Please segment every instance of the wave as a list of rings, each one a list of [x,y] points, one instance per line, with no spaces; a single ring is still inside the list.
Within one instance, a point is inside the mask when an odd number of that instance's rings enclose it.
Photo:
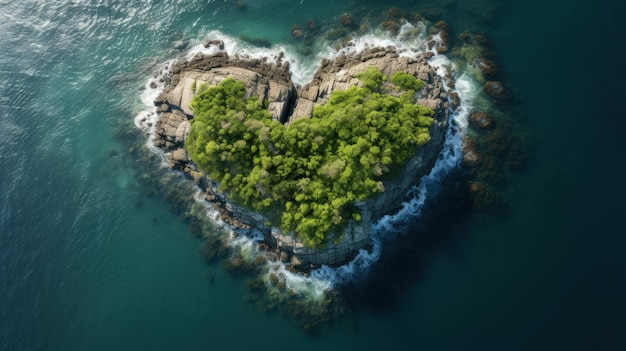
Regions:
[[[308,82],[312,79],[315,72],[319,67],[321,59],[330,55],[331,47],[322,47],[314,57],[305,57],[298,54],[296,48],[290,45],[276,44],[268,48],[255,46],[243,40],[224,34],[217,30],[207,32],[206,38],[221,40],[224,44],[223,51],[227,52],[231,57],[238,56],[243,58],[258,59],[266,58],[275,61],[282,55],[282,60],[289,63],[292,74],[292,81],[297,84],[302,85]],[[222,50],[213,45],[206,49],[201,43],[192,47],[185,56],[189,59],[198,54],[203,54],[210,55]]]
[[[400,56],[417,56],[429,50],[426,45],[427,41],[426,26],[422,21],[414,25],[407,22],[401,26],[397,34],[395,35],[389,32],[380,30],[374,31],[352,39],[342,45],[341,49],[334,51],[330,49],[327,57],[332,58],[343,55],[348,55],[364,51],[370,48],[379,47],[393,47]]]
[[[383,242],[392,238],[406,231],[406,226],[412,221],[416,220],[421,215],[421,211],[428,198],[434,196],[438,192],[441,181],[447,174],[458,166],[463,157],[462,152],[463,138],[467,124],[468,115],[471,110],[471,102],[479,91],[477,86],[468,75],[464,74],[457,79],[455,92],[459,94],[461,101],[460,106],[453,112],[442,150],[431,172],[423,177],[418,185],[409,190],[410,199],[402,204],[400,209],[396,214],[384,216],[373,224],[372,237],[373,247],[371,251],[361,250],[353,260],[347,264],[337,268],[324,266],[310,274],[312,278],[321,282],[330,282],[332,286],[348,283],[368,272],[370,266],[378,260],[383,248]]]
[[[223,49],[213,46],[206,48],[201,44],[194,45],[184,56],[187,60],[198,54],[212,54],[222,49],[232,56],[255,59],[267,58],[274,60],[283,55],[283,60],[289,62],[293,81],[298,84],[304,84],[311,80],[323,57],[332,58],[357,52],[374,47],[394,47],[401,56],[417,56],[431,51],[433,55],[428,62],[442,78],[453,78],[455,82],[454,90],[446,85],[447,79],[442,79],[446,91],[459,94],[460,103],[456,110],[451,111],[451,118],[443,148],[431,172],[422,178],[417,186],[411,189],[408,194],[410,199],[402,204],[401,208],[396,214],[384,216],[373,224],[372,247],[369,251],[362,248],[353,260],[346,264],[338,267],[323,266],[314,270],[307,276],[288,271],[285,265],[279,261],[268,261],[265,273],[267,282],[272,274],[281,277],[289,290],[312,299],[322,298],[325,291],[339,285],[348,283],[366,274],[371,266],[379,259],[384,247],[384,241],[393,238],[404,231],[407,224],[419,218],[422,209],[428,198],[437,193],[440,182],[450,171],[457,167],[462,159],[462,145],[473,101],[480,90],[479,85],[466,73],[467,67],[460,68],[445,55],[437,53],[434,48],[428,49],[427,40],[442,41],[437,35],[427,39],[426,26],[421,22],[416,25],[404,24],[396,36],[385,32],[372,32],[353,39],[338,49],[334,49],[327,45],[323,46],[313,58],[300,56],[292,46],[276,44],[270,48],[257,47],[236,38],[214,30],[206,34],[208,38],[220,40],[225,44]],[[207,216],[217,225],[227,231],[229,244],[238,247],[246,257],[263,253],[255,248],[257,243],[263,236],[256,230],[241,231],[225,223],[221,220],[218,212],[208,206],[198,193],[195,200],[204,204],[207,209]],[[163,88],[160,78],[167,73],[170,66],[175,60],[170,60],[147,82],[141,98],[144,104],[148,107],[135,118],[135,123],[149,134],[153,134],[157,115],[153,102]],[[151,136],[147,143],[153,151],[163,153],[153,148]]]

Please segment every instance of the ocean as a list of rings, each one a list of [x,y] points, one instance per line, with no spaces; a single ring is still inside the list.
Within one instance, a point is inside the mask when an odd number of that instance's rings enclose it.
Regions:
[[[0,1],[0,322],[0,350],[257,350],[291,348],[302,350],[377,350],[385,348],[436,350],[626,350],[626,241],[620,220],[625,211],[624,160],[626,121],[621,117],[626,80],[622,71],[625,6],[615,1],[558,0],[511,2],[493,0],[401,1],[278,0],[176,1],[138,0]],[[151,158],[145,146],[148,136],[134,124],[135,117],[145,111],[146,84],[168,60],[181,56],[217,31],[243,46],[285,49],[296,62],[297,79],[304,81],[317,67],[320,38],[336,27],[342,13],[350,12],[355,20],[378,18],[392,7],[418,13],[433,22],[444,20],[453,38],[466,31],[484,36],[513,105],[505,108],[510,125],[519,126],[528,157],[523,167],[508,171],[500,189],[504,199],[501,212],[485,213],[464,210],[445,190],[415,220],[414,227],[385,245],[381,259],[372,265],[369,280],[346,287],[343,292],[350,308],[346,317],[312,335],[303,332],[289,315],[261,312],[245,299],[250,292],[244,279],[231,276],[220,264],[206,264],[202,258],[203,241],[193,234],[170,195],[170,189],[154,188],[153,177],[172,177],[171,187],[186,187]],[[304,27],[311,18],[319,29],[308,44],[292,36],[292,25]]]

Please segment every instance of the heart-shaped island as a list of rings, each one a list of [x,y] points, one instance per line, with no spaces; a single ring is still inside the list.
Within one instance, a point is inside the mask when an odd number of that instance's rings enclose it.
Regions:
[[[323,264],[334,265],[346,262],[371,243],[372,223],[382,216],[396,212],[405,198],[407,191],[429,173],[442,149],[448,127],[450,108],[442,79],[428,62],[432,53],[409,57],[399,55],[394,48],[371,48],[358,53],[341,55],[332,60],[323,60],[312,81],[301,87],[292,83],[289,65],[281,55],[271,58],[229,57],[220,41],[207,41],[204,46],[214,49],[211,54],[201,54],[172,64],[165,79],[165,87],[155,102],[158,114],[153,143],[166,152],[171,167],[189,175],[203,191],[204,199],[214,204],[224,221],[236,227],[258,229],[264,236],[263,242],[298,270],[307,270]]]

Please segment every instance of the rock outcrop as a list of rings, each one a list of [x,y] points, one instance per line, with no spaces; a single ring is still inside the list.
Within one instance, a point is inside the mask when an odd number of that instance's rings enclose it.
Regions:
[[[255,228],[263,232],[267,246],[277,251],[282,259],[291,263],[293,268],[304,271],[323,264],[332,265],[343,263],[353,258],[359,250],[371,245],[371,224],[382,216],[396,212],[405,198],[407,191],[419,181],[433,167],[442,147],[447,129],[450,110],[446,93],[441,79],[427,61],[427,57],[408,58],[399,56],[393,48],[374,48],[349,56],[341,56],[333,60],[324,60],[311,82],[298,88],[291,82],[288,62],[283,63],[281,54],[274,61],[236,57],[232,58],[222,51],[210,56],[196,56],[189,60],[176,63],[170,68],[171,74],[165,78],[166,87],[154,103],[158,106],[159,118],[155,126],[154,145],[166,151],[170,166],[189,175],[203,191],[203,196],[219,210],[224,221],[240,228]],[[430,131],[431,139],[405,166],[395,178],[384,182],[385,191],[378,196],[354,203],[361,214],[361,222],[348,221],[341,242],[332,244],[323,249],[312,249],[306,247],[290,233],[281,233],[279,228],[267,226],[268,221],[264,216],[229,202],[227,195],[219,191],[217,183],[207,178],[192,162],[184,149],[184,140],[190,129],[189,121],[194,115],[188,104],[203,84],[213,85],[229,77],[242,81],[246,87],[247,97],[256,96],[267,102],[272,116],[283,123],[289,124],[296,119],[309,117],[315,105],[326,103],[333,90],[343,90],[360,83],[356,75],[372,66],[376,67],[384,74],[389,76],[398,71],[409,73],[425,82],[425,88],[415,96],[417,103],[433,109],[435,122]],[[220,42],[207,44],[220,47]]]
[[[204,85],[213,86],[230,76],[246,84],[246,98],[257,96],[260,101],[268,100],[270,113],[279,121],[284,122],[290,113],[291,103],[294,99],[295,93],[295,87],[291,80],[291,75],[288,62],[282,62],[282,57],[278,57],[275,62],[268,62],[268,60],[231,58],[222,50],[213,55],[209,56],[196,55],[190,60],[177,63],[171,69],[172,73],[166,80],[166,87],[154,103],[160,106],[167,105],[168,109],[179,110],[183,112],[188,116],[193,116],[190,104],[195,94]],[[214,45],[224,46],[218,43]]]
[[[484,130],[492,128],[494,124],[493,120],[486,112],[478,111],[479,112],[474,112],[470,117],[470,121],[471,123],[475,128]]]
[[[402,57],[393,49],[377,47],[351,56],[341,56],[332,61],[328,60],[322,60],[320,69],[316,72],[311,82],[299,89],[297,102],[289,122],[301,117],[311,116],[314,104],[326,103],[333,90],[344,90],[361,82],[355,76],[369,67],[377,67],[384,75],[389,76],[398,71],[402,71],[410,74],[427,83],[424,90],[420,92],[418,103],[435,110],[447,109],[447,95],[443,89],[443,85],[433,68],[429,66],[425,57],[416,58]]]

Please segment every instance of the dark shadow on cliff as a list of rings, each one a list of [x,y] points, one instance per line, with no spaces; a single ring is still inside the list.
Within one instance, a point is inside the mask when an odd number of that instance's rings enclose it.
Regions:
[[[405,233],[398,234],[394,239],[385,241],[380,259],[371,268],[369,274],[361,279],[340,289],[350,309],[356,312],[362,310],[378,313],[382,313],[389,309],[393,308],[399,303],[409,287],[419,283],[428,266],[429,258],[443,251],[454,250],[455,244],[459,239],[468,236],[467,227],[471,221],[472,211],[471,201],[467,187],[467,175],[463,170],[458,170],[442,181],[440,191],[435,197],[428,200],[419,218],[411,219],[408,223],[409,230]]]

